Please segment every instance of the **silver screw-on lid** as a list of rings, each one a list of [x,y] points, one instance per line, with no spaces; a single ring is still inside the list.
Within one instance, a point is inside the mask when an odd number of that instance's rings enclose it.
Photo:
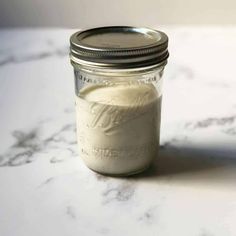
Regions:
[[[98,67],[121,68],[133,68],[153,65],[166,62],[169,55],[168,50],[168,38],[166,34],[160,31],[147,28],[140,28],[124,26],[115,26],[113,27],[104,27],[91,29],[74,33],[70,39],[70,47],[71,45],[70,56],[72,61],[78,64]]]

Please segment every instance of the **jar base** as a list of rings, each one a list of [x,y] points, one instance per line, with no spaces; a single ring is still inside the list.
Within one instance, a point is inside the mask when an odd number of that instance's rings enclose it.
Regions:
[[[140,174],[140,173],[145,171],[150,168],[151,164],[141,169],[136,170],[131,172],[118,174],[112,174],[103,172],[97,171],[89,167],[88,168],[94,172],[95,172],[102,175],[106,176],[115,177],[126,177],[138,174]]]

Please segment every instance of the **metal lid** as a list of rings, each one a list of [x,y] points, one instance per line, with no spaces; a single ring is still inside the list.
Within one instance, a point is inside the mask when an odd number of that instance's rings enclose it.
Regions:
[[[165,62],[169,55],[167,48],[168,48],[168,38],[166,34],[160,31],[147,28],[140,28],[124,26],[115,26],[113,27],[104,27],[91,29],[74,33],[70,39],[71,52],[70,55],[72,61],[78,64],[98,67],[121,68],[132,68],[153,65]]]

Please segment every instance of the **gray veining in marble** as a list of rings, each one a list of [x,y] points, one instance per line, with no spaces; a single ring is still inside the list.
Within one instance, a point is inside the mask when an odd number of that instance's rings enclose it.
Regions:
[[[0,235],[6,236],[51,235],[65,236],[84,235],[115,235],[208,236],[236,236],[236,102],[235,55],[236,27],[195,28],[187,27],[167,27],[163,29],[170,36],[170,60],[164,76],[164,86],[160,151],[159,156],[151,168],[145,172],[136,176],[125,178],[114,178],[100,175],[89,170],[77,155],[74,102],[73,73],[68,56],[69,37],[73,30],[37,29],[0,30],[0,190]]]

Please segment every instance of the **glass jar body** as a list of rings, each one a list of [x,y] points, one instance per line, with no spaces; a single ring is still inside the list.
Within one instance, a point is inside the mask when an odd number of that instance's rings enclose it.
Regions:
[[[73,63],[75,79],[77,138],[79,151],[79,155],[90,169],[103,174],[118,176],[131,175],[142,171],[150,166],[153,161],[157,157],[159,146],[161,111],[162,87],[162,76],[164,68],[163,64],[150,67],[135,69],[103,69],[87,68],[77,64]]]

